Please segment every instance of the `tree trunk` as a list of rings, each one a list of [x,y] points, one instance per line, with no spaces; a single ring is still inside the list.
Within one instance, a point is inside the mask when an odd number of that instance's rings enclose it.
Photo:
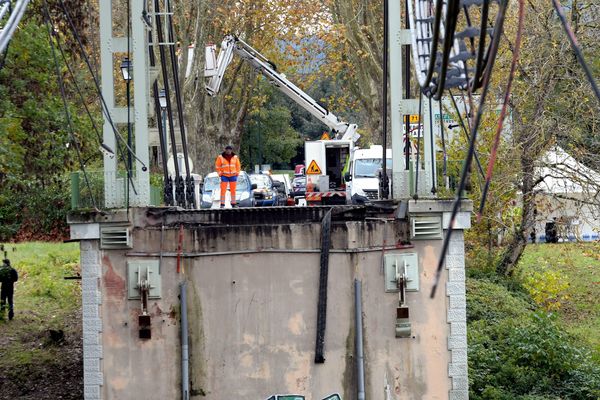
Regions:
[[[525,123],[523,116],[517,107],[512,108],[514,118],[516,147],[520,148],[521,190],[522,194],[522,211],[521,220],[496,269],[497,273],[501,275],[510,275],[517,264],[526,247],[530,235],[535,225],[535,187],[538,183],[535,173],[535,163],[547,148],[550,141],[544,137],[543,129],[537,124],[543,112],[547,97],[545,93],[551,90],[550,84],[553,80],[553,76],[550,72],[545,78],[545,82],[541,85],[544,89],[537,94],[532,117],[527,120],[532,122]]]

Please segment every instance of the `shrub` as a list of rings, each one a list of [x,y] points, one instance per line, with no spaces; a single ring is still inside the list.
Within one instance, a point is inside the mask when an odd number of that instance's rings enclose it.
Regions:
[[[19,240],[60,240],[66,237],[68,230],[66,222],[66,216],[70,206],[69,199],[69,185],[66,179],[57,179],[50,184],[43,186],[30,182],[21,182],[17,185],[6,185],[0,189],[0,241]]]
[[[531,305],[524,299],[519,292],[515,293],[496,283],[470,279],[468,283],[469,357],[470,399],[522,399],[536,400],[549,399],[598,399],[600,395],[600,366],[595,364],[591,353],[586,349],[575,344],[572,339],[562,332],[553,314],[530,311]]]
[[[523,284],[535,302],[543,307],[546,311],[556,311],[560,309],[563,301],[568,300],[568,295],[565,293],[569,286],[568,280],[558,271],[552,270],[542,266],[539,270],[530,271],[521,277]]]

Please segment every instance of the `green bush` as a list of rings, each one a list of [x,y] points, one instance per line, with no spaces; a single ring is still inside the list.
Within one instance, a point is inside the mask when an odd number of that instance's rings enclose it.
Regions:
[[[32,240],[36,239],[49,240],[60,240],[67,234],[66,216],[70,206],[69,197],[69,182],[65,179],[55,179],[51,184],[44,186],[30,182],[20,182],[16,184],[6,185],[0,188],[0,241],[19,240]]]
[[[468,326],[470,398],[474,400],[545,399],[598,399],[600,395],[600,366],[595,364],[591,353],[586,349],[575,344],[572,339],[563,333],[554,315],[531,311],[531,302],[526,301],[520,292],[512,292],[504,286],[488,281],[470,279],[468,283]]]
[[[526,316],[532,306],[525,296],[518,292],[512,292],[504,286],[496,282],[481,279],[467,279],[467,319],[469,322],[481,320],[489,322],[512,318],[520,318]]]

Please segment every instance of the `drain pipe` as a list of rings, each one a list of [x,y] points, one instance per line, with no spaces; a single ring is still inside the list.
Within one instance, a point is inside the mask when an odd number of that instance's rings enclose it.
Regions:
[[[365,389],[364,366],[363,343],[362,309],[361,295],[362,291],[362,281],[355,279],[355,321],[356,337],[357,381],[357,400],[365,400]]]
[[[183,281],[180,285],[181,316],[181,346],[182,358],[181,356],[182,363],[181,367],[182,385],[182,400],[189,400],[189,357],[188,334],[187,305],[187,295],[186,291],[187,287],[187,282]]]

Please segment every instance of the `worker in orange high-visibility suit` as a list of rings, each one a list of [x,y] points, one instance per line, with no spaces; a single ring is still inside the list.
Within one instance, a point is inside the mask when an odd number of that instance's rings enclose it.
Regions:
[[[227,186],[229,184],[231,195],[231,203],[232,207],[237,207],[236,198],[236,192],[237,178],[241,169],[241,165],[238,156],[233,151],[232,146],[227,145],[223,153],[217,157],[215,164],[215,168],[221,179],[220,187],[221,197],[221,202],[220,207],[224,209]]]

